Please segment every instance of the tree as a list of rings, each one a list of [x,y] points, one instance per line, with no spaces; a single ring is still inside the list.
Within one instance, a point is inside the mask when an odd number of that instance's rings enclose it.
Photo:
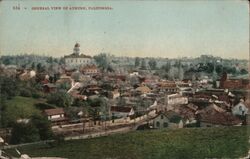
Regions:
[[[93,119],[94,123],[94,125],[96,125],[96,121],[100,119],[100,108],[96,107],[89,107],[88,113],[91,118]]]
[[[141,69],[145,70],[146,68],[146,63],[144,59],[142,59],[141,64]]]
[[[240,72],[242,74],[247,74],[249,72],[245,69],[241,69]]]
[[[3,60],[3,64],[6,65],[10,65],[12,60],[8,57],[5,57]]]
[[[167,62],[166,64],[161,67],[161,69],[165,71],[165,72],[169,72],[169,71],[171,67],[171,66],[170,62]]]
[[[29,142],[33,142],[38,141],[40,140],[39,131],[33,124],[34,123],[28,122],[30,123],[15,123],[12,130],[10,142],[12,144],[16,144]]]
[[[148,64],[152,70],[155,70],[157,66],[157,63],[155,59],[150,59],[148,62]]]
[[[215,68],[217,74],[222,74],[223,70],[223,66],[221,65],[217,65]]]
[[[52,93],[47,96],[47,102],[51,104],[54,104],[60,107],[67,107],[71,105],[72,101],[72,100],[71,96],[64,91],[60,91],[58,92]]]
[[[43,65],[40,63],[38,63],[36,67],[36,68],[38,72],[42,72],[45,71],[45,66],[41,66]]]
[[[34,70],[35,68],[35,64],[36,63],[32,62],[31,69]]]
[[[137,57],[135,59],[135,67],[138,67],[140,64],[140,59],[141,58]]]
[[[52,64],[53,62],[53,58],[50,56],[46,61],[47,63]]]
[[[28,122],[28,123],[23,122],[19,123],[15,123],[13,126],[11,137],[11,143],[14,144],[24,143],[28,142],[32,142],[36,141],[43,140],[51,139],[53,136],[50,123],[47,118],[40,115],[33,115],[29,121]]]
[[[39,135],[41,140],[45,140],[50,139],[53,137],[53,133],[51,128],[51,124],[46,117],[39,115],[34,115],[31,117],[31,121],[34,126],[38,129]]]
[[[120,97],[120,99],[118,101],[117,105],[120,106],[126,106],[126,99],[122,97]]]
[[[66,63],[65,62],[64,58],[60,58],[59,61],[60,66],[61,65]]]
[[[101,53],[101,54],[94,56],[94,58],[98,66],[99,67],[103,69],[104,70],[106,70],[108,67],[109,66],[108,59],[107,55],[105,53]]]
[[[17,79],[4,76],[0,76],[0,89],[1,95],[7,98],[8,99],[10,99],[15,96],[19,93],[19,81]]]
[[[171,69],[169,71],[168,77],[173,80],[174,79],[179,78],[179,73],[177,72],[179,72],[178,68],[174,67],[171,67]]]

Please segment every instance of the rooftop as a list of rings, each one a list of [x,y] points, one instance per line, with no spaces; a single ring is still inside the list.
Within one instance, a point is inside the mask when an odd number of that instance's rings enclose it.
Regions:
[[[64,114],[64,112],[63,108],[56,108],[54,109],[45,109],[44,112],[47,116],[56,115],[60,114]]]
[[[79,54],[72,54],[64,56],[64,58],[93,58],[91,56],[83,54],[77,55]]]

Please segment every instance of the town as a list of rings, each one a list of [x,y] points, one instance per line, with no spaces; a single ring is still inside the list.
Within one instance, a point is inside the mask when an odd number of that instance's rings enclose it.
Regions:
[[[72,53],[59,59],[51,57],[33,55],[1,56],[1,130],[0,134],[2,143],[18,144],[22,143],[53,139],[57,136],[65,140],[91,138],[138,130],[157,129],[168,129],[210,127],[241,126],[250,124],[248,111],[250,107],[249,94],[250,85],[249,81],[247,60],[227,59],[205,55],[195,58],[185,58],[171,59],[163,58],[117,57],[108,54],[102,53],[93,57],[80,53],[80,43],[75,43]]]

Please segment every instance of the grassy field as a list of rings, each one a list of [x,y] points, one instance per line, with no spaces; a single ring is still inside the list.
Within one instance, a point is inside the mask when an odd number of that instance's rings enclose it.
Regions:
[[[54,105],[46,103],[45,99],[37,99],[30,97],[26,97],[16,96],[10,100],[6,100],[6,109],[1,113],[2,117],[3,123],[7,124],[8,123],[14,123],[17,119],[24,118],[29,118],[33,115],[36,115],[41,114],[41,109],[46,109],[50,107],[52,108],[55,107]],[[39,103],[39,107],[38,105]]]
[[[6,109],[4,113],[4,118],[9,121],[14,121],[18,118],[28,118],[32,115],[34,114],[38,114],[40,113],[39,109],[36,108],[35,105],[38,101],[37,99],[25,97],[17,96],[10,100],[7,100],[7,105]]]
[[[165,130],[140,131],[123,134],[119,134],[111,136],[92,139],[82,140],[66,141],[58,144],[53,147],[46,145],[27,146],[18,149],[23,153],[27,153],[31,156],[51,156],[64,157],[72,159],[97,159],[102,158],[109,159],[113,158],[120,159],[161,159],[172,158],[170,159],[178,158],[182,159],[195,158],[237,158],[245,156],[249,149],[248,136],[249,138],[249,127],[228,127],[224,128],[207,128],[187,129]],[[9,153],[15,154],[13,150],[8,150]]]

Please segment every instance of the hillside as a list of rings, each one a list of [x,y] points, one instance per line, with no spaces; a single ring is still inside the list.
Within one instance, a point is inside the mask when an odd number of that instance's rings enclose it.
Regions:
[[[167,158],[231,158],[241,157],[246,156],[249,148],[248,137],[250,134],[249,127],[228,127],[224,128],[207,128],[187,129],[165,130],[143,131],[139,131],[126,134],[119,134],[111,136],[92,139],[69,141],[59,143],[53,146],[45,145],[27,146],[18,149],[23,153],[27,153],[31,156],[55,156],[64,157],[72,159],[77,159],[88,158],[90,159],[109,158],[131,159],[160,158],[158,159]],[[13,150],[8,150],[9,153],[15,154]]]
[[[2,112],[2,122],[5,126],[9,124],[10,125],[14,123],[18,119],[30,118],[33,115],[40,115],[41,113],[41,109],[49,108],[51,107],[55,107],[55,106],[51,104],[47,104],[44,99],[35,99],[31,97],[28,97],[16,96],[9,100],[6,100],[5,108]]]

